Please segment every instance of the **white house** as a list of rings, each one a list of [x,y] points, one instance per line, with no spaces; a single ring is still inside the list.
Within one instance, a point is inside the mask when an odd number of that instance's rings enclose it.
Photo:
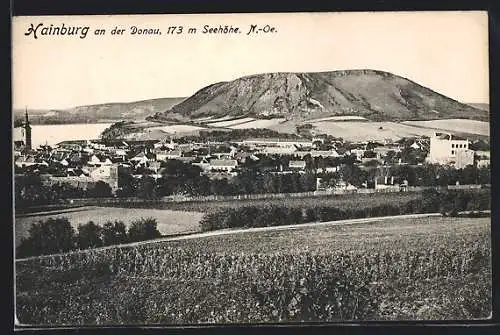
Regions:
[[[123,149],[115,149],[113,152],[113,154],[117,157],[126,157],[127,155],[127,151]]]
[[[412,148],[416,150],[420,150],[421,148],[421,146],[415,142],[414,142],[409,146]]]
[[[109,165],[113,164],[111,160],[108,158],[102,158],[102,159],[95,155],[92,155],[87,163],[87,165],[92,166],[96,166]]]
[[[357,159],[360,160],[363,158],[365,151],[364,149],[352,149],[349,151],[350,155],[356,156]]]
[[[292,160],[290,161],[289,162],[289,168],[292,169],[297,169],[304,170],[306,167],[306,162],[302,160]]]
[[[202,158],[199,162],[194,162],[190,164],[197,166],[198,166],[203,170],[209,170],[210,168],[210,163],[206,158]]]
[[[87,165],[92,166],[99,165],[101,164],[101,160],[95,155],[92,155],[89,160],[88,159]]]
[[[434,164],[446,164],[455,165],[455,167],[460,169],[468,165],[474,165],[474,155],[473,151],[469,149],[469,141],[467,140],[451,134],[441,133],[435,133],[430,139],[430,143],[429,154],[427,158],[427,162]]]
[[[34,157],[32,156],[18,156],[15,160],[15,165],[18,167],[25,167],[34,165],[38,165],[37,164]]]
[[[338,166],[333,166],[335,167],[329,167],[317,168],[316,171],[318,173],[331,173],[340,171]]]
[[[93,181],[102,181],[108,183],[114,192],[118,187],[118,165],[104,165],[106,166],[101,166],[91,170],[90,175]]]
[[[163,140],[159,142],[153,144],[154,148],[157,149],[163,148],[167,148],[171,150],[173,150],[176,148],[177,144],[172,139],[168,142],[165,140]]]
[[[312,158],[313,157],[337,157],[341,156],[336,152],[338,151],[331,149],[333,150],[324,151],[316,150],[312,150],[310,153]]]
[[[164,161],[168,159],[177,159],[181,157],[182,157],[182,150],[164,151],[161,150],[156,152],[156,159],[162,161]]]
[[[489,168],[491,159],[490,158],[490,152],[488,151],[477,151],[475,152],[476,160],[476,166],[479,168]]]
[[[141,165],[145,166],[150,160],[144,152],[141,152],[137,154],[137,155],[130,159],[130,161],[134,163],[136,165]]]
[[[260,150],[259,153],[267,155],[272,155],[274,154],[279,155],[290,155],[295,153],[298,152],[296,147],[295,146],[283,147],[267,146]]]
[[[236,168],[238,164],[236,160],[218,159],[211,159],[209,163],[210,164],[209,169],[212,171],[222,171],[231,172]]]
[[[463,149],[457,151],[454,166],[459,169],[462,169],[469,165],[474,165],[474,151],[469,149]]]

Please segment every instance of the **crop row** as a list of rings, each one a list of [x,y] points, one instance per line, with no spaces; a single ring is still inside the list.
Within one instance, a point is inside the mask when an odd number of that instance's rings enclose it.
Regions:
[[[25,264],[18,270],[25,279],[18,284],[21,291],[31,288],[32,296],[18,299],[19,316],[30,322],[53,322],[106,324],[119,322],[128,323],[158,322],[179,323],[202,322],[270,322],[293,321],[328,321],[373,318],[379,317],[381,298],[392,290],[377,291],[378,284],[405,282],[432,283],[439,286],[446,278],[455,280],[480,276],[479,282],[467,282],[469,291],[480,289],[480,314],[487,308],[488,292],[484,274],[489,268],[490,253],[486,243],[476,242],[454,248],[403,252],[391,251],[370,254],[335,252],[325,255],[314,255],[303,253],[292,255],[280,253],[267,255],[255,254],[206,254],[165,247],[158,249],[132,249],[95,254],[86,253],[72,258],[51,258],[40,260],[29,268]],[[426,291],[421,291],[419,297],[426,297]],[[141,302],[132,307],[132,299]],[[29,270],[31,282],[26,275]],[[485,316],[472,313],[474,317]]]

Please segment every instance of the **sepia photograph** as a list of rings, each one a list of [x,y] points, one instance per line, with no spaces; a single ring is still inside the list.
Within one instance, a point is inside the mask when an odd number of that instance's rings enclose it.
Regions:
[[[16,327],[147,326],[183,326],[323,323],[485,320],[492,318],[491,199],[488,13],[484,11],[418,11],[410,12],[359,12],[32,16],[12,17],[12,128],[14,259],[14,311]]]

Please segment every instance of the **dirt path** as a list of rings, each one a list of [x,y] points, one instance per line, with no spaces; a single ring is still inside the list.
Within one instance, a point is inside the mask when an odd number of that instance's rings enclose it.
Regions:
[[[333,221],[321,222],[315,222],[300,224],[279,226],[250,228],[226,229],[200,233],[195,233],[179,236],[158,238],[160,239],[123,244],[91,249],[74,251],[60,254],[45,255],[26,258],[16,260],[16,262],[28,261],[28,260],[76,253],[97,251],[116,248],[133,247],[150,244],[186,240],[223,235],[245,233],[287,230],[295,230],[310,227],[349,225],[399,219],[405,219],[431,217],[438,217],[443,216],[439,213],[427,213],[425,214],[416,214],[376,217]]]
[[[36,216],[42,216],[55,215],[74,212],[83,211],[89,210],[97,208],[97,206],[80,206],[82,207],[77,207],[64,209],[60,209],[47,211],[37,212],[22,214],[18,214],[14,217],[18,218]]]

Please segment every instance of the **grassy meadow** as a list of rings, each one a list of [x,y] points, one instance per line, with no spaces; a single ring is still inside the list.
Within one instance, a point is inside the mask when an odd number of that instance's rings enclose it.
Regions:
[[[189,211],[179,211],[141,208],[126,208],[98,207],[88,206],[64,211],[52,211],[45,214],[38,214],[20,215],[15,218],[15,245],[18,246],[23,237],[28,237],[31,224],[36,223],[41,220],[47,220],[48,218],[67,217],[75,229],[81,224],[85,224],[91,221],[101,226],[108,221],[122,220],[127,226],[133,221],[138,219],[151,217],[156,219],[158,223],[157,227],[162,235],[170,235],[191,232],[199,230],[199,223],[204,213]]]

